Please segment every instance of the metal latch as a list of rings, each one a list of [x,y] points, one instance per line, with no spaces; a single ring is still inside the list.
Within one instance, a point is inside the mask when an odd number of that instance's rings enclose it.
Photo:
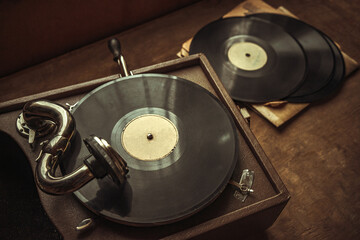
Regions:
[[[231,180],[228,182],[239,189],[239,192],[237,189],[234,194],[234,197],[244,202],[249,194],[254,192],[254,190],[252,188],[253,183],[254,179],[254,171],[252,171],[248,169],[244,169],[242,173],[241,178],[239,183],[233,180]]]

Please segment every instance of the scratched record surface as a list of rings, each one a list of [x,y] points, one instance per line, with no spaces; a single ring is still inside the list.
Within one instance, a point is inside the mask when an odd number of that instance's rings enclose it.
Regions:
[[[231,176],[237,160],[238,148],[236,129],[231,116],[219,100],[206,90],[190,81],[172,76],[156,74],[145,74],[132,76],[110,82],[99,87],[84,97],[73,111],[78,132],[72,144],[70,157],[65,160],[63,171],[68,174],[81,164],[83,159],[88,153],[81,139],[93,134],[106,139],[128,164],[129,172],[126,182],[121,189],[113,183],[110,177],[91,181],[74,194],[86,207],[111,220],[129,225],[144,226],[161,225],[179,220],[195,213],[210,203],[222,192]]]
[[[320,31],[309,25],[297,19],[283,15],[267,13],[260,13],[258,14],[249,15],[250,18],[259,18],[264,19],[283,27],[286,32],[290,34],[296,39],[303,49],[308,61],[308,71],[303,84],[296,91],[286,98],[286,100],[291,102],[291,100],[294,96],[298,101],[302,98],[297,98],[298,97],[311,94],[326,86],[332,76],[335,63],[334,62],[334,54],[328,42]],[[303,101],[307,100],[305,97]]]
[[[296,90],[303,82],[307,71],[306,64],[306,58],[303,50],[297,41],[281,27],[269,21],[260,18],[232,17],[218,20],[209,24],[200,30],[193,38],[190,48],[190,54],[197,53],[204,53],[214,68],[221,80],[233,99],[246,102],[264,102],[282,99],[288,96]]]

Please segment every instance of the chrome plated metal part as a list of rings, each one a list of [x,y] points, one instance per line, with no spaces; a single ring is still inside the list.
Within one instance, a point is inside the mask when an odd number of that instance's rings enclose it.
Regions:
[[[38,128],[36,131],[28,126],[26,121],[24,120],[23,113],[20,113],[16,121],[16,127],[20,135],[24,137],[28,138],[28,141],[32,149],[34,148],[35,140],[36,138],[40,138],[49,134],[54,131],[56,127],[54,122],[53,122],[49,120],[45,120],[45,124],[42,128]]]
[[[75,132],[75,122],[69,111],[60,105],[52,102],[40,100],[38,101],[28,102],[23,109],[23,117],[24,121],[28,127],[36,132],[39,129],[44,129],[49,121],[53,122],[56,126],[56,129],[51,139],[43,144],[41,152],[38,158],[37,157],[38,164],[35,171],[35,180],[40,189],[47,193],[56,194],[62,194],[74,191],[82,186],[95,177],[86,166],[82,166],[68,175],[60,177],[55,177],[55,172],[61,157],[67,149]]]
[[[129,72],[128,72],[126,63],[124,58],[123,55],[120,55],[120,57],[119,61],[124,72],[125,76],[129,76]]]
[[[67,104],[65,104],[68,108],[70,112],[72,111],[74,107],[77,107],[75,106],[79,103],[77,102],[73,104],[65,103]]]
[[[94,219],[90,218],[85,218],[87,219],[83,219],[78,225],[75,229],[78,231],[84,231],[90,229],[94,224]]]
[[[88,150],[95,156],[85,159],[86,163],[64,176],[54,176],[60,160],[69,147],[71,140],[75,133],[75,121],[69,110],[58,104],[42,100],[37,101],[29,102],[24,106],[22,115],[17,119],[17,126],[19,126],[29,128],[29,141],[33,142],[36,136],[35,132],[52,132],[49,130],[43,130],[47,128],[57,128],[53,132],[50,139],[41,142],[42,148],[36,161],[38,162],[35,172],[35,180],[40,189],[51,194],[63,194],[76,191],[95,177],[104,177],[108,172],[114,181],[120,186],[125,180],[125,176],[127,172],[126,164],[110,145],[105,140],[95,136],[91,136],[87,141],[93,141],[88,145]],[[22,128],[17,127],[20,133],[25,132],[20,130]],[[101,176],[98,176],[97,172],[102,172]],[[21,135],[27,136],[25,133]]]
[[[117,38],[113,38],[108,41],[108,47],[111,52],[113,55],[113,59],[118,65],[120,69],[120,73],[122,69],[125,76],[129,76],[129,71],[128,73],[127,66],[125,60],[125,59],[122,54],[121,47],[121,45],[118,39]],[[130,71],[130,75],[134,75],[131,73]],[[121,78],[121,73],[120,76]]]
[[[236,190],[234,193],[234,197],[244,202],[249,194],[254,192],[255,191],[251,188],[253,184],[254,178],[254,171],[252,171],[248,169],[244,169],[242,173],[241,178],[239,183],[233,180],[230,180],[229,183],[230,184],[238,188],[239,190],[240,191]]]
[[[242,175],[240,181],[240,190],[241,190],[243,194],[253,193],[254,191],[254,190],[250,188],[252,187],[254,179],[254,171],[252,171],[248,169],[244,169],[242,173]]]

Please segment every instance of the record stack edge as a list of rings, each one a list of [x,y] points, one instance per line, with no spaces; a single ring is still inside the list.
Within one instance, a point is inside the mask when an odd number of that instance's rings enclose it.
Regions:
[[[253,103],[246,103],[245,105],[249,107],[256,112],[266,119],[275,126],[278,127],[282,126],[310,105],[310,103],[289,103],[285,101],[274,101],[276,102],[260,103],[261,104]],[[248,0],[243,2],[224,15],[223,18],[247,16],[248,14],[263,13],[271,13],[280,14],[296,18],[298,18],[284,7],[281,6],[276,9],[261,0]],[[341,51],[345,64],[345,76],[349,75],[358,68],[359,64],[353,59],[345,53]],[[192,38],[184,42],[181,49],[176,56],[181,57],[188,56],[189,54]],[[339,45],[337,44],[340,49]]]

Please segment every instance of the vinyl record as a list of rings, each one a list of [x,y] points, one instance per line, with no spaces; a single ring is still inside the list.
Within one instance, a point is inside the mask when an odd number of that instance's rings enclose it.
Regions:
[[[204,53],[209,60],[227,90],[233,99],[245,102],[265,102],[282,99],[288,96],[292,93],[303,83],[306,72],[306,58],[302,49],[296,40],[281,27],[266,20],[256,18],[236,17],[217,20],[209,24],[200,30],[193,38],[190,48],[190,54],[199,53]]]
[[[323,34],[323,36],[326,40],[331,48],[334,54],[334,59],[335,63],[332,75],[329,82],[325,86],[319,90],[313,93],[306,95],[296,97],[294,96],[290,96],[285,99],[291,102],[297,102],[301,103],[306,102],[312,102],[321,100],[331,96],[333,94],[338,90],[342,83],[345,78],[345,65],[342,53],[336,45],[330,38]]]
[[[105,138],[127,163],[129,168],[126,184],[120,189],[108,178],[91,181],[74,194],[87,207],[96,213],[114,221],[130,225],[143,226],[161,225],[179,220],[195,213],[213,201],[224,189],[233,172],[238,154],[238,143],[235,126],[231,116],[221,102],[205,89],[189,81],[171,76],[156,74],[145,74],[132,76],[110,82],[99,87],[84,97],[72,112],[77,124],[77,132],[70,155],[64,163],[63,172],[69,173],[82,163],[82,160],[88,153],[81,139],[93,134]]]
[[[331,79],[335,63],[334,62],[334,54],[326,39],[323,37],[322,33],[313,27],[301,21],[294,18],[278,14],[264,13],[260,13],[247,16],[250,18],[258,18],[266,20],[281,26],[284,30],[296,39],[303,49],[307,58],[308,70],[304,83],[290,96],[285,99],[291,103],[292,98],[311,94],[323,88]]]

